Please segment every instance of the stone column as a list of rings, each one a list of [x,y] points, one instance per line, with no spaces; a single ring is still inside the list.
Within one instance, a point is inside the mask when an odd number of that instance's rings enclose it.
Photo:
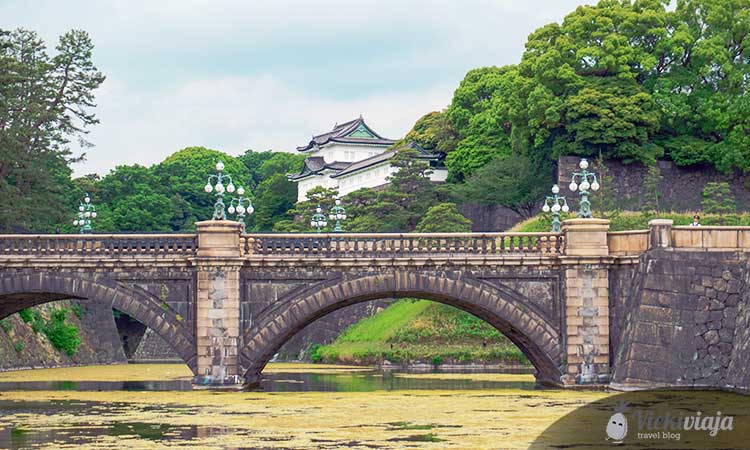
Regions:
[[[672,248],[672,232],[673,220],[667,219],[653,219],[648,222],[650,232],[649,239],[649,249],[666,248]]]
[[[610,362],[609,357],[609,253],[607,241],[609,220],[589,218],[564,220],[562,228],[565,241],[565,256],[561,257],[564,270],[566,307],[565,328],[567,354],[566,373],[561,381],[566,384],[604,383],[609,381]]]
[[[242,375],[239,371],[238,355],[240,342],[240,271],[243,261],[240,257],[240,223],[232,221],[213,221],[196,222],[198,234],[198,249],[195,261],[197,274],[196,339],[198,363],[198,374],[193,381],[195,385],[216,386],[242,385]]]

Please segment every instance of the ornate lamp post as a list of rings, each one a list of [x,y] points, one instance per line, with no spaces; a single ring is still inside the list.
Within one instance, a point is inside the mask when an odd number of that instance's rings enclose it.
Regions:
[[[579,194],[581,198],[580,203],[580,207],[578,215],[579,218],[591,218],[592,215],[590,202],[588,198],[590,189],[597,192],[600,187],[595,173],[587,171],[589,164],[586,159],[582,159],[579,164],[581,171],[572,173],[569,188],[573,193],[580,188]]]
[[[341,200],[336,198],[335,205],[331,209],[329,215],[329,220],[335,220],[336,222],[333,232],[343,232],[342,221],[346,220],[347,216],[346,215],[345,208],[341,204]]]
[[[316,206],[316,211],[313,215],[310,223],[311,227],[316,228],[317,232],[320,233],[322,228],[326,227],[327,223],[325,215],[322,213],[322,209],[320,205]]]
[[[551,190],[553,195],[546,197],[542,210],[546,213],[552,211],[552,223],[551,232],[561,232],[560,211],[569,212],[569,207],[564,196],[558,196],[559,190],[559,185],[553,185]]]
[[[223,162],[217,161],[215,168],[218,173],[209,175],[204,189],[206,193],[210,193],[215,190],[216,201],[214,207],[213,220],[226,220],[225,205],[223,201],[224,193],[226,192],[232,194],[235,190],[235,186],[232,181],[231,176],[223,174],[224,166]],[[225,187],[223,182],[228,180],[229,183]],[[214,179],[215,185],[211,184]]]
[[[91,220],[97,217],[96,207],[91,202],[91,196],[86,192],[83,199],[80,203],[78,208],[77,219],[73,221],[73,225],[80,227],[79,233],[90,233],[93,229],[91,225]]]
[[[237,214],[238,220],[242,226],[242,233],[245,233],[245,216],[253,213],[254,211],[250,198],[244,196],[245,192],[244,188],[240,186],[236,192],[239,197],[233,197],[227,210],[228,214]]]

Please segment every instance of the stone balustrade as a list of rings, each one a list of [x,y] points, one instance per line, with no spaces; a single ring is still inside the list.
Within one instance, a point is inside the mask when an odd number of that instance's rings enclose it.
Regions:
[[[194,255],[197,249],[197,234],[77,234],[73,235],[49,234],[35,234],[33,235],[0,235],[0,256],[64,257],[69,256],[93,256],[97,255],[106,256],[167,256]]]
[[[482,256],[523,255],[554,256],[564,254],[564,239],[562,233],[411,233],[405,234],[395,233],[361,234],[261,234],[243,235],[241,239],[242,254],[248,257],[285,256],[362,257],[384,258],[443,255]]]

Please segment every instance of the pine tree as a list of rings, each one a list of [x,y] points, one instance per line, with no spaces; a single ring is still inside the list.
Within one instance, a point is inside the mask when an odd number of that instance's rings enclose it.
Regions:
[[[662,179],[660,170],[657,164],[651,164],[648,168],[643,185],[644,195],[643,199],[642,212],[647,215],[652,213],[659,214],[660,210],[660,201],[661,194],[659,189],[659,185]]]
[[[723,224],[725,215],[735,213],[736,209],[735,199],[727,182],[708,182],[702,193],[703,198],[701,205],[704,212],[708,214],[718,214],[720,223]]]

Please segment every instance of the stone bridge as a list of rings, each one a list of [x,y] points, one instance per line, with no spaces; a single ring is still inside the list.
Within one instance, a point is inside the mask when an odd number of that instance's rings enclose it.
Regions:
[[[640,342],[652,325],[659,340],[669,324],[657,323],[639,313],[648,304],[648,258],[659,252],[703,256],[708,251],[734,261],[750,247],[750,228],[724,227],[672,227],[671,221],[652,221],[648,230],[608,233],[608,221],[600,219],[573,219],[565,222],[561,233],[321,234],[241,234],[237,222],[211,221],[197,223],[197,234],[141,235],[0,235],[0,319],[30,306],[65,298],[104,303],[142,322],[169,343],[195,374],[194,383],[204,385],[255,384],[266,364],[286,341],[318,318],[354,303],[384,298],[420,298],[449,304],[471,313],[493,325],[517,345],[536,368],[538,381],[555,384],[603,383],[640,384],[664,374],[641,370],[648,365],[628,351],[651,342]],[[725,289],[742,275],[735,270],[725,282]],[[712,279],[697,278],[698,284],[712,284]],[[725,369],[731,364],[733,345]]]

